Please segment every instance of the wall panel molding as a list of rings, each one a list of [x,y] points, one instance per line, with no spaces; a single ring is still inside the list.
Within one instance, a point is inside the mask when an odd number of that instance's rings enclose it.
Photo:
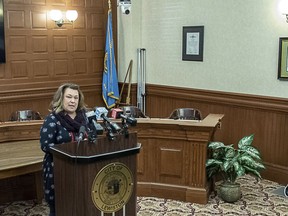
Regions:
[[[239,107],[248,107],[261,110],[272,110],[277,111],[284,112],[288,113],[288,99],[284,98],[261,96],[246,94],[233,93],[217,91],[207,90],[203,90],[187,88],[176,87],[170,86],[154,85],[148,84],[147,89],[147,95],[152,96],[160,96],[178,99],[187,100],[199,101],[203,102],[219,104],[230,106]]]

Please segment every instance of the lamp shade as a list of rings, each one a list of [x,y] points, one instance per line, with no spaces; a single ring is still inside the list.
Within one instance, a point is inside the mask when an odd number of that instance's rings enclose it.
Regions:
[[[74,22],[78,17],[78,12],[75,10],[67,10],[66,15],[67,20],[72,21],[70,22]]]
[[[280,1],[278,5],[278,9],[280,13],[285,15],[288,14],[288,1],[287,0],[283,0],[281,1]]]
[[[51,10],[50,13],[50,18],[54,21],[58,21],[62,19],[62,12],[59,10]]]

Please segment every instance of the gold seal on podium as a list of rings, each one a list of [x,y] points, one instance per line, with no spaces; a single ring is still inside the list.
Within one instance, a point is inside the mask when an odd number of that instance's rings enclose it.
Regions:
[[[133,191],[133,176],[131,171],[126,165],[122,163],[117,162],[115,163],[111,163],[102,168],[98,173],[93,181],[91,194],[94,205],[101,211],[107,213],[117,212],[119,210],[127,203]]]

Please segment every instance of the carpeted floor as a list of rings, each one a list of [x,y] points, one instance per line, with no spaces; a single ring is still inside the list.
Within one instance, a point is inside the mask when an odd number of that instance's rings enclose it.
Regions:
[[[288,216],[288,198],[281,194],[278,189],[282,186],[274,182],[270,181],[264,179],[258,182],[250,176],[246,175],[246,176],[239,178],[238,182],[241,183],[242,193],[242,198],[238,201],[234,203],[224,203],[216,194],[211,194],[209,201],[206,205],[203,205],[173,200],[150,197],[137,197],[137,216],[190,216],[194,215],[199,216],[215,215],[222,216],[222,215],[233,216],[239,215],[244,216]],[[44,202],[41,204],[36,204],[32,201],[22,201],[18,202],[8,203],[0,206],[0,216],[48,216],[48,210],[47,206]]]

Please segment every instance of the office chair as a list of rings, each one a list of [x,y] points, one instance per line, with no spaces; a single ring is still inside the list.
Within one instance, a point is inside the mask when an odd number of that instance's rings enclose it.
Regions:
[[[197,109],[191,108],[178,108],[173,111],[168,118],[171,119],[175,119],[175,120],[179,119],[188,120],[202,120],[202,116],[201,112]]]
[[[10,121],[22,121],[37,120],[41,120],[42,118],[39,112],[38,112],[31,110],[19,110],[21,111],[16,111],[11,114],[9,120]]]
[[[118,107],[123,110],[123,114],[129,117],[140,118],[147,118],[149,117],[145,115],[138,107],[134,106],[125,106],[121,107]]]

